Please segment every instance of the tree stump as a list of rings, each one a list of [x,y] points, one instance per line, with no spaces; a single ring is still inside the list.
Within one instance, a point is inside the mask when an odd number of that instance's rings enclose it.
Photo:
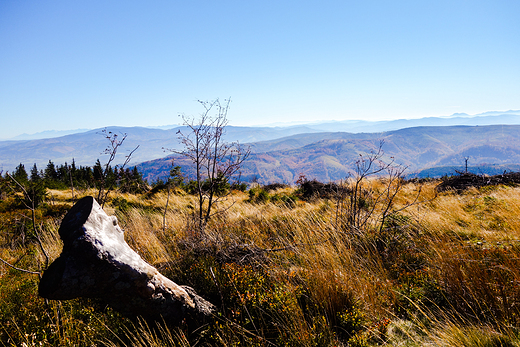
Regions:
[[[85,197],[77,202],[65,216],[59,229],[59,234],[64,244],[61,255],[54,261],[44,273],[39,284],[39,295],[49,299],[66,300],[80,297],[99,298],[115,309],[126,315],[141,316],[147,319],[163,319],[168,322],[179,323],[184,320],[201,322],[213,314],[214,306],[198,295],[190,287],[180,286],[159,273],[157,269],[147,263],[125,242],[123,231],[118,225],[116,217],[107,215],[93,197]]]

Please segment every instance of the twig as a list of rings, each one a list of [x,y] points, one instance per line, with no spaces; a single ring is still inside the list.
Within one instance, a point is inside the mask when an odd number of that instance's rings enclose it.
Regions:
[[[44,255],[45,259],[45,269],[47,269],[49,265],[49,257],[42,243],[39,233],[36,229],[36,227],[34,227],[34,232],[35,232],[38,243]],[[40,229],[41,231],[41,227],[40,225]]]
[[[219,284],[217,280],[213,270],[211,266],[210,268],[210,272],[212,276],[214,282],[217,287],[218,290],[221,298],[222,305],[222,309],[224,316],[226,313],[225,314],[224,300],[223,295]]]
[[[5,259],[0,258],[0,261],[6,265],[16,270],[27,273],[41,275],[41,272],[36,272],[23,269],[17,267],[11,264],[4,260]]]

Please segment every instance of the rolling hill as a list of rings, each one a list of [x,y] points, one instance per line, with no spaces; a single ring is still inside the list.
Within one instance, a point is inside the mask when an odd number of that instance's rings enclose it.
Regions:
[[[226,127],[225,141],[237,141],[250,145],[251,155],[243,168],[243,180],[257,179],[263,183],[275,181],[293,183],[300,174],[323,181],[336,180],[346,177],[353,169],[359,154],[376,149],[381,139],[385,141],[384,149],[388,160],[392,155],[398,163],[408,167],[409,174],[438,176],[443,173],[450,173],[464,164],[464,157],[469,157],[469,165],[480,169],[493,166],[495,170],[514,170],[520,164],[519,143],[520,111],[490,112],[475,116],[458,114],[445,118],[427,118],[381,122],[354,121],[342,122],[327,122],[279,127]],[[34,140],[0,141],[0,172],[13,171],[18,164],[23,163],[27,170],[35,164],[42,170],[50,160],[57,164],[75,161],[77,165],[93,165],[98,158],[103,162],[107,161],[102,153],[109,143],[101,134],[102,128],[58,137]],[[137,165],[149,180],[154,180],[165,175],[169,171],[170,159],[164,159],[170,152],[164,149],[179,149],[178,132],[187,130],[184,126],[170,129],[137,127],[106,127],[109,132],[128,135],[113,164],[121,164],[129,152],[138,146],[138,150],[133,154],[130,165]],[[185,165],[184,169],[189,176],[189,163],[177,159],[178,163]],[[402,128],[404,126],[438,124],[442,126],[417,126]],[[450,125],[446,124],[471,124],[475,126]],[[477,125],[507,123],[508,125]],[[388,130],[397,127],[402,129]]]
[[[93,165],[98,158],[104,162],[102,153],[109,143],[100,133],[104,128],[53,138],[32,140],[6,141],[0,141],[0,171],[12,171],[22,162],[26,169],[37,163],[38,168],[44,168],[50,160],[58,164],[71,163],[73,158],[77,165]],[[119,164],[125,161],[125,156],[138,145],[139,149],[132,155],[131,165],[141,162],[164,157],[170,152],[166,149],[180,149],[177,132],[186,130],[185,126],[166,130],[141,127],[118,127],[112,126],[105,129],[114,133],[128,135],[123,145],[119,150],[114,164]],[[242,143],[275,139],[284,136],[317,131],[310,128],[302,126],[284,128],[260,127],[239,127],[227,126],[225,137],[225,141],[238,141]]]
[[[520,163],[520,125],[496,125],[489,126],[415,127],[380,133],[351,134],[342,132],[302,134],[251,144],[252,153],[243,166],[242,179],[248,181],[255,179],[261,183],[278,182],[293,183],[302,172],[309,179],[315,178],[324,182],[342,179],[352,173],[360,154],[377,150],[380,141],[384,141],[385,160],[390,161],[392,156],[398,164],[408,167],[408,174],[413,174],[425,169],[444,166],[446,170],[437,171],[437,174],[461,167],[464,163],[464,158],[469,156],[469,162],[473,168],[499,164],[501,169],[516,169]],[[171,157],[141,163],[137,166],[147,179],[154,180],[164,176],[171,166]],[[189,162],[177,157],[176,163],[182,166],[189,177]]]

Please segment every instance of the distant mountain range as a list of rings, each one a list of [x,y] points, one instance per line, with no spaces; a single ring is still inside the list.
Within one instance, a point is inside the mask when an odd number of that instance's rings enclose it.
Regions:
[[[94,129],[77,129],[73,130],[52,130],[44,131],[32,134],[24,133],[8,139],[6,139],[10,141],[27,140],[33,140],[46,139],[64,136],[74,134],[82,133],[90,131]],[[161,129],[166,130],[174,128],[180,125],[167,125],[165,126],[158,126],[146,127],[144,128],[157,129]]]
[[[520,111],[510,110],[511,111],[499,112],[493,111],[471,116],[464,113],[457,113],[449,117],[427,117],[415,119],[402,119],[386,121],[379,121],[375,122],[359,120],[357,121],[331,122],[326,122],[306,125],[316,130],[327,131],[342,131],[354,133],[369,132],[382,132],[395,130],[412,127],[425,126],[446,126],[463,125],[476,126],[505,124],[520,125]]]
[[[59,164],[66,162],[70,164],[74,158],[76,165],[93,165],[98,158],[103,162],[104,155],[102,153],[109,143],[102,133],[103,128],[49,139],[9,141],[0,141],[0,170],[11,171],[22,162],[28,170],[34,164],[43,169],[49,160]],[[180,149],[177,132],[188,130],[184,127],[179,127],[167,130],[141,127],[106,127],[107,131],[119,134],[127,134],[127,138],[119,150],[114,164],[122,164],[125,160],[125,156],[139,144],[139,148],[132,156],[132,164],[163,157],[171,153],[166,149]],[[284,128],[274,127],[238,127],[228,126],[224,137],[225,141],[238,141],[242,143],[269,140],[295,134],[312,132],[316,130],[301,126]]]
[[[224,140],[250,144],[252,154],[244,166],[243,179],[248,180],[255,178],[264,183],[275,181],[293,183],[301,172],[308,177],[326,181],[344,178],[350,172],[359,153],[368,152],[375,149],[381,139],[385,141],[384,149],[388,156],[392,156],[400,163],[407,166],[410,174],[427,175],[433,172],[435,176],[464,164],[464,157],[469,156],[469,165],[479,167],[493,167],[497,170],[513,169],[520,164],[520,111],[490,112],[475,116],[460,114],[445,118],[427,118],[378,122],[357,121],[341,122],[327,122],[279,127],[242,127],[228,126]],[[23,163],[28,171],[35,163],[42,170],[50,160],[56,164],[71,163],[73,158],[77,165],[93,165],[98,158],[103,162],[107,160],[102,153],[109,143],[101,134],[103,128],[46,139],[0,141],[0,171],[12,171],[19,163]],[[176,127],[171,129],[135,127],[106,127],[110,131],[128,135],[113,164],[121,164],[129,152],[139,145],[139,149],[132,156],[131,165],[137,165],[149,180],[157,179],[168,172],[170,163],[165,157],[171,153],[166,149],[180,149],[177,131],[186,131],[186,127]]]
[[[369,133],[353,134],[344,132],[300,134],[278,139],[250,144],[252,153],[243,166],[242,177],[243,181],[250,181],[254,178],[261,183],[277,182],[294,183],[302,172],[308,178],[324,182],[342,179],[352,173],[360,154],[376,151],[383,139],[384,160],[389,161],[395,158],[395,162],[407,168],[408,176],[439,176],[463,168],[465,156],[469,158],[469,164],[483,172],[488,166],[500,171],[518,170],[520,162],[520,125],[496,125],[484,126],[415,127],[380,133]],[[147,179],[152,181],[165,176],[171,166],[171,157],[142,163],[137,166]],[[175,162],[183,168],[190,177],[189,163],[179,157]],[[436,167],[438,171],[420,171]]]
[[[325,132],[342,131],[354,133],[365,132],[379,132],[388,131],[417,126],[438,126],[461,125],[485,125],[508,124],[520,124],[520,110],[510,110],[508,111],[491,111],[475,115],[469,115],[465,113],[456,113],[448,117],[427,117],[415,119],[402,119],[382,121],[349,120],[345,121],[330,121],[287,123],[280,122],[271,125],[259,126],[253,126],[256,128],[305,128],[312,132]],[[73,130],[49,130],[31,134],[23,134],[4,140],[7,141],[30,140],[46,139],[87,132],[94,129],[77,129]],[[180,127],[180,125],[164,125],[160,126],[151,126],[143,128],[167,130]]]
[[[21,134],[7,140],[15,140],[13,141],[22,140],[29,140],[42,139],[53,138],[73,134],[86,132],[92,129],[76,129],[74,130],[49,130],[40,132],[33,134],[29,134],[25,133]]]

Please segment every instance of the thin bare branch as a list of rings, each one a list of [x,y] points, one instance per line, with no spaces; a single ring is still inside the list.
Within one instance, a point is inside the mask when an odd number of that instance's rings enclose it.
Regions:
[[[4,264],[18,271],[19,271],[32,274],[41,275],[41,272],[39,272],[31,271],[19,268],[11,264],[4,260],[5,259],[0,258],[0,261]]]

